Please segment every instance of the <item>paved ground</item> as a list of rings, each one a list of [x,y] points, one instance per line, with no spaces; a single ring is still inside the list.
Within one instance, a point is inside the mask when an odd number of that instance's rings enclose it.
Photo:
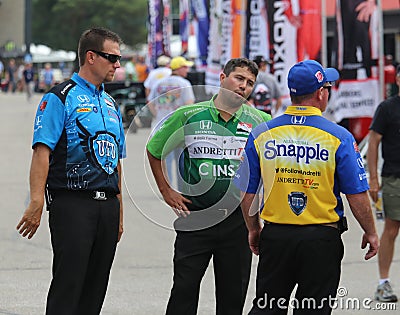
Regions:
[[[31,153],[32,124],[36,107],[41,95],[36,95],[32,102],[28,103],[24,95],[9,95],[0,93],[1,114],[0,119],[2,153],[0,157],[0,165],[3,165],[0,182],[0,314],[15,315],[29,315],[44,314],[44,306],[51,275],[51,261],[52,257],[47,222],[48,218],[47,213],[43,214],[41,226],[33,239],[29,240],[21,238],[15,229],[26,204],[28,195],[28,177]],[[149,134],[149,129],[141,129],[135,134],[129,134],[127,138],[129,156],[124,162],[125,181],[124,190],[125,214],[125,232],[119,245],[102,314],[107,315],[150,315],[163,314],[171,285],[172,269],[172,257],[174,233],[170,228],[174,217],[171,212],[160,200],[156,191],[144,158],[144,145]],[[373,295],[377,280],[377,258],[367,262],[363,260],[364,252],[360,249],[361,231],[347,210],[350,221],[350,231],[344,234],[345,250],[340,294],[346,295],[339,302],[339,306],[332,314],[398,314],[398,310],[368,310],[362,306],[363,301],[373,309],[383,306],[368,302]],[[199,315],[215,314],[212,272],[208,271],[203,282],[200,301]],[[397,292],[400,296],[400,246],[398,241],[391,275]],[[257,262],[254,258],[252,281],[250,285],[246,310],[248,310],[254,295],[254,272]],[[360,303],[360,310],[353,310],[357,298]],[[377,222],[378,229],[382,231],[383,223]],[[399,310],[400,305],[395,304]]]

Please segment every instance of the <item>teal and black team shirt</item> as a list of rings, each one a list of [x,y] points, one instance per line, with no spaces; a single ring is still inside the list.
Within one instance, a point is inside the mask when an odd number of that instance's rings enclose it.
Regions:
[[[49,191],[60,190],[105,190],[111,192],[119,193],[119,175],[117,169],[118,161],[125,156],[125,146],[124,133],[120,111],[112,97],[105,92],[103,85],[98,89],[91,83],[74,73],[71,79],[52,88],[48,93],[44,95],[37,109],[34,128],[32,147],[39,143],[45,144],[52,150],[47,183]]]
[[[247,105],[243,104],[228,122],[223,120],[213,102],[214,96],[211,100],[178,108],[165,122],[149,141],[147,145],[148,150],[156,159],[163,159],[174,149],[180,146],[183,150],[183,165],[182,176],[185,182],[182,189],[182,194],[193,202],[188,207],[191,211],[211,208],[234,210],[240,204],[240,192],[232,183],[232,179],[239,165],[247,139],[253,128],[263,122],[270,120],[271,116]]]

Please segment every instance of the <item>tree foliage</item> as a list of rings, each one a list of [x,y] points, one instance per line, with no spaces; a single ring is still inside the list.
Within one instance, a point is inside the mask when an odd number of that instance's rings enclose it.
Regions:
[[[44,44],[54,49],[60,49],[76,51],[79,38],[82,32],[87,29],[94,26],[100,26],[105,27],[119,34],[126,44],[133,47],[146,42],[147,37],[146,21],[147,23],[147,0],[115,0],[111,1],[97,0],[32,0],[32,38],[34,43],[39,44]]]

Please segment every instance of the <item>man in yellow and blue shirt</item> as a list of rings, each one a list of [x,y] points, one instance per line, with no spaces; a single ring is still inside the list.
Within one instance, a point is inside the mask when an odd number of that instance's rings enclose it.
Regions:
[[[257,291],[250,314],[286,314],[291,292],[297,283],[296,298],[299,302],[299,308],[294,309],[294,314],[331,314],[330,297],[335,298],[340,276],[340,267],[344,250],[340,234],[345,228],[344,210],[341,193],[346,195],[353,213],[365,232],[362,242],[362,249],[369,243],[369,249],[364,259],[372,258],[377,252],[379,243],[367,193],[368,186],[361,156],[353,136],[346,130],[322,117],[322,112],[326,109],[331,83],[339,78],[338,72],[332,68],[324,69],[318,62],[307,60],[294,65],[289,72],[288,82],[292,103],[283,115],[260,125],[253,130],[246,143],[244,158],[236,174],[235,182],[244,194],[242,202],[242,210],[249,232],[249,244],[252,251],[260,256],[257,275]],[[259,192],[260,182],[263,187],[263,200],[260,211],[252,211],[252,203],[255,196]],[[307,298],[312,298],[315,304],[302,303]],[[260,219],[264,220],[264,227],[261,226]]]

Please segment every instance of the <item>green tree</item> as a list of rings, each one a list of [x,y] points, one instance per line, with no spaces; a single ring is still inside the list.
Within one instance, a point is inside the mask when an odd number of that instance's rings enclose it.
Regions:
[[[96,0],[33,0],[32,34],[33,42],[37,44],[44,44],[54,49],[77,50],[78,41],[81,34],[84,30],[94,26],[100,26],[108,28],[119,34],[125,43],[132,47],[146,42],[147,38],[147,31],[146,27],[147,17],[147,0],[116,0],[112,1]]]

